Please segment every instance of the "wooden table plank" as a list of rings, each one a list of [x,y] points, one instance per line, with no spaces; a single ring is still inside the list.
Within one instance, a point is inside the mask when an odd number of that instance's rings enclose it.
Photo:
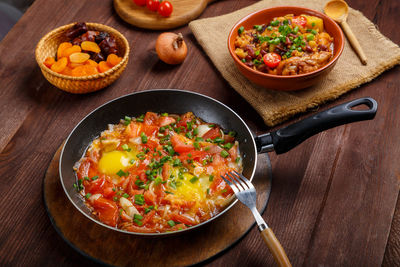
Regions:
[[[0,190],[3,200],[0,204],[0,265],[56,265],[73,266],[78,263],[91,266],[96,264],[86,259],[66,244],[51,226],[44,209],[42,198],[42,178],[54,152],[79,120],[95,107],[123,94],[153,88],[177,88],[195,91],[211,96],[227,104],[242,116],[256,134],[265,133],[268,129],[251,106],[233,90],[221,76],[204,53],[187,27],[180,28],[188,43],[189,56],[181,66],[173,67],[160,63],[152,50],[159,32],[142,30],[130,26],[117,17],[112,8],[112,1],[46,0],[37,0],[0,44],[0,79],[2,87],[0,94],[0,115],[2,122],[0,129],[0,176],[2,180]],[[330,130],[313,137],[288,153],[278,156],[271,153],[274,180],[269,206],[263,216],[281,241],[294,265],[327,266],[336,265],[375,266],[384,263],[387,267],[399,264],[399,203],[392,223],[399,191],[400,172],[398,162],[400,152],[398,143],[399,129],[400,68],[396,67],[380,76],[374,81],[328,105],[324,108],[362,96],[372,96],[379,101],[379,110],[376,119],[370,122],[362,122]],[[126,71],[118,81],[104,90],[89,95],[72,95],[56,89],[45,80],[36,64],[33,53],[36,44],[43,35],[54,28],[75,21],[90,21],[103,23],[116,28],[125,35],[131,44],[132,52]],[[240,243],[208,264],[214,266],[270,266],[274,261],[254,228]],[[400,9],[400,2],[394,0],[374,1],[350,0],[348,5],[360,10],[370,19],[379,26],[381,31],[395,42],[400,44],[400,36],[397,32],[397,14]],[[207,8],[201,17],[209,17],[228,13],[256,2],[248,0],[218,1]]]

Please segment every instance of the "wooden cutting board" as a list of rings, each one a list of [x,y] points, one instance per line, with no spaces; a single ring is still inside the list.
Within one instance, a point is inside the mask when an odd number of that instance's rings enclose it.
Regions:
[[[207,5],[216,0],[169,0],[173,6],[173,11],[170,17],[166,18],[161,16],[157,12],[153,12],[144,7],[136,5],[132,0],[114,0],[114,7],[117,13],[122,19],[128,23],[141,28],[156,30],[162,30],[175,28],[186,24],[199,16],[207,6]]]
[[[58,164],[61,150],[60,146],[51,162],[45,176],[43,184],[44,202],[52,224],[65,241],[83,255],[99,263],[117,266],[185,266],[201,263],[228,249],[237,242],[254,227],[254,219],[249,209],[239,202],[219,218],[197,229],[169,237],[157,238],[145,238],[113,231],[99,225],[88,219],[75,208],[66,196],[61,185],[58,170]],[[257,169],[254,176],[253,183],[257,190],[257,208],[261,213],[265,210],[271,190],[271,167],[269,158],[266,153],[258,157]]]

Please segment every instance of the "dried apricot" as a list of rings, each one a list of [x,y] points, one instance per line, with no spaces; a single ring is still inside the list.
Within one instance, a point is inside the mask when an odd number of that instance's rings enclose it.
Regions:
[[[51,66],[51,70],[52,70],[58,73],[62,72],[66,67],[68,62],[68,59],[64,57],[62,57]]]
[[[87,65],[91,65],[97,68],[98,67],[98,63],[93,60],[90,59],[86,61],[85,64]]]
[[[77,67],[73,69],[72,70],[72,76],[87,76],[97,74],[98,72],[96,67],[89,65],[84,65]]]
[[[57,59],[61,59],[59,58],[63,57],[63,52],[67,49],[72,47],[72,44],[68,42],[64,42],[62,43],[58,46],[57,53]]]
[[[85,41],[81,43],[81,46],[82,50],[89,51],[96,53],[99,53],[101,50],[99,46],[94,42],[90,41]]]
[[[74,68],[81,66],[85,65],[83,64],[85,63],[77,63],[69,62],[67,66],[73,69]]]
[[[62,55],[63,57],[67,57],[68,58],[71,54],[76,53],[77,53],[81,52],[81,47],[77,45],[73,45],[72,47],[68,48],[67,49],[63,51]]]
[[[72,76],[72,68],[71,68],[68,66],[64,68],[64,70],[60,73],[62,74],[70,76]]]
[[[114,66],[120,63],[122,59],[123,58],[121,58],[114,54],[109,54],[111,55],[108,55],[107,59],[107,63],[111,66],[113,67]]]
[[[49,68],[51,68],[51,67],[55,62],[55,61],[54,57],[47,57],[43,63],[43,64]]]
[[[74,53],[69,56],[69,59],[71,63],[83,63],[89,59],[90,59],[90,55],[86,53],[82,53],[78,52],[79,53]]]
[[[98,68],[99,72],[101,72],[102,73],[107,71],[108,70],[112,68],[108,65],[106,61],[102,61],[98,63]]]

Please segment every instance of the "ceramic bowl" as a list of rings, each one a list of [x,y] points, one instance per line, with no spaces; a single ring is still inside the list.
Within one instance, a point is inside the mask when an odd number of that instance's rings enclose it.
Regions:
[[[334,67],[344,48],[344,36],[341,29],[337,23],[322,13],[308,8],[291,6],[282,6],[276,7],[268,8],[254,12],[239,20],[233,27],[229,34],[228,41],[228,49],[234,61],[234,63],[243,75],[252,82],[263,87],[274,90],[289,91],[303,89],[315,84],[326,76]],[[251,29],[255,25],[265,24],[276,17],[287,15],[288,14],[300,15],[302,14],[315,16],[323,19],[325,31],[329,33],[334,38],[333,47],[333,56],[329,63],[318,69],[312,72],[302,74],[286,76],[269,74],[258,71],[251,68],[246,65],[239,59],[235,53],[235,40],[238,35],[238,29],[242,26],[246,29]]]

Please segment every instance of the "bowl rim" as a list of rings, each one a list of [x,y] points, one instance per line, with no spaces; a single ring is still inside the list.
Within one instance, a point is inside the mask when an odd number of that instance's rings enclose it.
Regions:
[[[119,69],[119,68],[127,63],[130,51],[129,43],[128,42],[124,35],[117,30],[109,26],[103,24],[91,22],[84,22],[88,27],[94,29],[101,28],[105,31],[114,35],[121,39],[125,47],[125,52],[123,56],[121,61],[116,65],[105,72],[86,76],[71,76],[58,73],[51,70],[51,69],[44,65],[43,61],[40,60],[39,55],[39,49],[44,46],[48,38],[57,33],[69,28],[73,26],[77,22],[73,22],[56,28],[44,35],[39,41],[36,46],[35,51],[35,58],[41,70],[46,72],[51,75],[63,79],[74,81],[82,81],[93,80],[106,77],[110,75]]]
[[[253,74],[261,76],[265,78],[280,79],[294,79],[304,77],[312,76],[321,72],[336,63],[337,60],[343,52],[345,41],[344,35],[340,27],[334,20],[330,18],[326,15],[316,10],[304,7],[296,6],[276,6],[262,9],[251,13],[242,18],[234,24],[229,33],[227,41],[228,49],[231,56],[234,59],[235,63],[249,71]],[[234,52],[234,47],[231,46],[231,40],[233,37],[234,31],[236,27],[246,21],[250,18],[269,11],[284,9],[293,9],[291,8],[302,10],[301,12],[305,12],[314,13],[318,14],[322,19],[330,21],[339,32],[340,47],[339,45],[338,53],[325,65],[318,69],[308,73],[292,75],[278,75],[270,74],[255,70],[249,67],[239,60]]]

